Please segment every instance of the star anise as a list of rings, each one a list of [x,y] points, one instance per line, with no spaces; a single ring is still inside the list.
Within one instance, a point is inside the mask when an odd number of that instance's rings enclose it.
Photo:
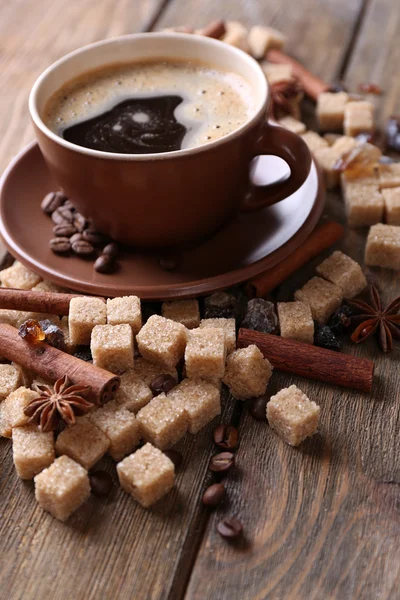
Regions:
[[[303,88],[297,79],[292,79],[287,81],[281,81],[271,84],[270,88],[271,90],[271,108],[273,117],[277,119],[282,116],[282,113],[286,115],[297,116],[297,106],[303,96]]]
[[[359,299],[346,301],[349,305],[358,310],[360,314],[353,316],[351,320],[359,324],[351,336],[352,341],[356,343],[360,343],[364,341],[378,331],[380,347],[384,353],[393,351],[393,338],[400,339],[400,316],[399,312],[400,306],[400,297],[396,298],[384,310],[379,292],[375,286],[371,284],[370,291],[370,304]]]
[[[63,422],[68,425],[74,425],[76,416],[81,416],[87,413],[94,405],[84,398],[91,390],[91,386],[71,385],[66,374],[65,376],[57,380],[53,387],[47,385],[35,384],[35,390],[41,395],[34,399],[25,407],[24,412],[30,418],[29,422],[39,424],[39,428],[44,432],[54,431]]]

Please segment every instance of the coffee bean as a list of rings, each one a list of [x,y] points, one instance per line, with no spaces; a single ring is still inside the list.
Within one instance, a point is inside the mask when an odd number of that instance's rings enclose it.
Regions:
[[[61,254],[69,252],[71,248],[70,240],[66,237],[58,237],[51,239],[49,242],[49,246],[50,248],[54,253]]]
[[[202,502],[204,505],[214,507],[221,503],[225,496],[225,488],[222,483],[217,483],[208,487],[205,491],[202,498]]]
[[[172,376],[168,374],[163,374],[156,377],[150,384],[150,388],[154,396],[156,396],[162,393],[166,394],[177,385],[176,379]]]
[[[51,218],[54,224],[63,224],[68,223],[68,221],[59,211],[59,209],[57,209],[51,214]]]
[[[172,257],[165,257],[159,259],[159,265],[163,270],[168,271],[172,271],[176,269],[178,263],[176,258]]]
[[[90,243],[94,246],[101,246],[109,242],[109,238],[105,235],[92,229],[85,229],[82,234],[84,239]]]
[[[94,268],[97,272],[106,274],[114,271],[116,267],[116,264],[113,258],[107,255],[100,255],[96,260],[94,264]]]
[[[183,461],[183,457],[182,456],[178,451],[174,450],[168,450],[164,451],[164,453],[174,464],[174,465],[177,470],[181,465]]]
[[[230,539],[234,539],[238,538],[241,534],[243,529],[242,523],[235,517],[228,517],[217,524],[216,528],[218,532],[223,538]]]
[[[120,252],[118,245],[114,242],[111,243],[107,244],[103,249],[102,253],[111,257],[112,258],[117,258]]]
[[[87,222],[84,216],[77,212],[74,215],[73,220],[73,224],[77,230],[77,231],[82,232],[85,228],[87,226]]]
[[[82,256],[87,256],[91,255],[94,251],[94,249],[92,245],[88,242],[83,239],[81,239],[74,242],[71,242],[72,249],[77,255]]]
[[[91,488],[91,492],[96,496],[100,497],[104,497],[109,495],[113,487],[113,480],[111,476],[107,472],[99,470],[89,474],[89,479]]]
[[[61,206],[61,207],[57,209],[57,211],[64,219],[66,221],[70,223],[72,223],[74,218],[74,215],[72,210],[64,206]]]
[[[58,237],[69,237],[73,236],[76,232],[76,229],[72,224],[68,223],[62,223],[60,224],[55,226],[53,229],[54,234]]]
[[[71,238],[70,237],[71,244],[75,243],[80,241],[84,239],[83,238],[82,233],[78,232],[74,233],[76,234],[73,234]]]
[[[222,448],[230,450],[236,448],[238,440],[238,432],[236,428],[232,426],[228,425],[220,424],[214,431],[214,440],[217,445]]]
[[[70,200],[66,200],[63,205],[66,209],[67,208],[73,212],[77,211],[76,210],[74,206]]]
[[[58,192],[49,192],[43,199],[41,203],[41,208],[47,215],[51,215],[54,211],[63,205],[66,199],[66,198],[62,193]]]
[[[251,401],[250,406],[250,413],[254,418],[258,420],[265,421],[266,419],[266,406],[269,399],[268,397],[264,395]]]
[[[230,452],[224,452],[213,456],[210,461],[209,465],[209,469],[213,472],[225,472],[229,470],[234,464],[235,456]]]

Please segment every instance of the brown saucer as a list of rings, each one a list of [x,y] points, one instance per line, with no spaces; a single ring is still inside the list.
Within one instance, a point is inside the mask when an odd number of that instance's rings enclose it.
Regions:
[[[40,210],[40,203],[45,194],[57,187],[45,164],[37,144],[32,143],[13,160],[3,175],[0,188],[0,233],[8,250],[24,264],[45,278],[63,286],[86,293],[112,297],[130,294],[135,294],[144,299],[184,298],[209,293],[247,280],[275,265],[295,250],[307,237],[314,228],[322,212],[324,201],[324,188],[314,164],[306,182],[301,189],[290,197],[273,206],[256,213],[241,214],[209,240],[194,248],[186,251],[180,256],[178,268],[174,271],[163,271],[159,265],[159,257],[131,249],[120,258],[120,271],[111,275],[103,275],[93,271],[93,262],[74,257],[64,257],[56,255],[48,248],[48,242],[52,235],[52,221]]]

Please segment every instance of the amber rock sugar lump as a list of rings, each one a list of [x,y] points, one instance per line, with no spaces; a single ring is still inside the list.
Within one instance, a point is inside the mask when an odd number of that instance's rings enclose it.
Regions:
[[[142,323],[141,300],[136,296],[126,296],[109,299],[107,301],[107,323],[111,325],[129,324],[132,328],[133,334],[137,334],[142,327]]]
[[[150,403],[140,410],[136,417],[139,423],[141,434],[145,441],[151,442],[155,446],[163,450],[170,448],[184,436],[188,428],[188,417],[182,405],[162,393],[150,401]]]
[[[234,318],[212,318],[210,319],[202,319],[200,323],[200,328],[214,328],[221,329],[225,332],[225,336],[227,351],[228,355],[236,349],[236,324]]]
[[[130,325],[126,324],[120,325],[98,325],[94,327],[91,336],[91,342],[90,346],[94,365],[115,373],[121,373],[133,368],[134,362],[133,333]]]
[[[36,499],[42,509],[50,513],[54,517],[61,521],[66,521],[72,513],[76,511],[90,496],[90,485],[87,471],[79,464],[67,456],[61,456],[54,461],[50,466],[35,477],[35,493]]]
[[[37,426],[32,424],[21,427],[15,427],[12,431],[13,459],[17,474],[21,479],[32,479],[45,468],[49,467],[55,459],[54,440],[53,432],[44,433],[40,431]]]
[[[0,279],[2,287],[26,290],[30,290],[41,281],[40,277],[17,261],[10,267],[1,271],[0,272]]]
[[[316,269],[318,274],[322,277],[335,284],[340,288],[342,293],[345,298],[352,298],[358,295],[366,287],[367,283],[366,279],[359,264],[348,256],[340,251],[336,251],[320,264]]]
[[[382,195],[384,202],[384,219],[387,224],[392,225],[400,225],[400,186],[395,188],[385,189],[382,190]]]
[[[198,327],[200,322],[200,313],[198,301],[194,299],[187,300],[180,300],[169,302],[164,302],[162,305],[162,316],[182,324],[189,329],[193,329]]]
[[[264,358],[258,347],[254,345],[247,346],[249,347],[239,349],[228,356],[226,364],[226,369],[223,381],[228,387],[233,396],[239,400],[244,400],[263,395],[265,392],[273,370],[272,366],[267,359]]]
[[[140,377],[135,370],[129,370],[122,374],[120,378],[120,387],[115,398],[116,402],[122,407],[133,413],[137,413],[142,408],[149,403],[153,396],[150,387]]]
[[[140,439],[140,434],[139,425],[134,415],[114,401],[112,401],[89,415],[89,419],[100,429],[109,440],[110,444],[108,450],[108,452],[113,459],[117,461],[129,454],[138,446]]]
[[[189,424],[188,431],[194,435],[199,431],[217,416],[221,412],[220,397],[220,391],[212,384],[203,380],[189,379],[185,379],[168,394],[168,398],[181,404],[187,416]]]
[[[373,132],[374,126],[374,105],[367,101],[358,101],[356,102],[348,102],[344,108],[344,120],[343,125],[345,134],[351,136],[356,136],[361,133]]]
[[[300,289],[295,292],[295,299],[309,305],[312,313],[313,318],[321,324],[325,324],[329,318],[342,303],[343,297],[340,288],[336,285],[319,277],[315,277],[310,280]]]
[[[157,315],[152,315],[141,329],[136,338],[139,351],[143,358],[161,365],[167,368],[174,368],[184,354],[187,337],[187,329],[181,324]]]
[[[297,386],[293,385],[288,388],[280,390],[276,395],[272,396],[267,405],[266,413],[269,425],[285,442],[292,446],[297,446],[305,439],[311,436],[317,431],[320,409],[318,405],[309,399]]]
[[[143,508],[148,508],[168,493],[174,485],[175,473],[174,465],[172,461],[158,449],[148,443],[133,454],[127,457],[117,465],[117,472],[120,484],[124,491],[131,495]]]
[[[78,345],[89,345],[92,331],[96,325],[105,325],[107,317],[107,308],[105,302],[98,298],[81,296],[73,298],[70,303],[69,312],[69,321],[70,343]]]
[[[324,92],[319,94],[317,104],[317,116],[320,129],[324,131],[341,131],[343,127],[345,107],[349,99],[348,93],[344,92],[333,93],[329,92]]]
[[[39,396],[38,393],[22,386],[11,393],[0,405],[0,436],[11,438],[12,434],[12,428],[25,425],[28,423],[29,418],[25,415],[24,410],[31,401]]]
[[[159,376],[164,374],[168,374],[177,379],[178,377],[177,371],[175,367],[166,367],[159,364],[153,363],[148,361],[141,357],[135,359],[134,366],[134,370],[138,377],[148,386],[149,386],[155,378]]]
[[[185,364],[187,378],[221,379],[224,374],[227,349],[225,333],[222,329],[214,328],[199,328],[190,332],[185,352]]]
[[[280,326],[280,332],[282,337],[310,344],[314,344],[314,323],[309,305],[302,302],[288,302],[286,303],[279,303],[277,304]]]
[[[65,454],[80,464],[86,469],[92,468],[108,450],[110,444],[109,440],[100,429],[91,422],[87,416],[82,418],[78,418],[75,425],[68,427],[61,432],[57,439],[55,447],[58,455]]]
[[[0,364],[0,402],[6,398],[9,394],[17,389],[21,385],[22,381],[22,377],[21,370],[14,366],[7,364]]]
[[[378,266],[395,270],[400,270],[400,226],[377,224],[370,228],[365,251],[365,263],[370,266]]]
[[[384,200],[382,195],[379,190],[377,185],[365,185],[355,182],[346,184],[344,191],[344,198],[347,220],[350,227],[360,227],[369,226],[382,220],[384,208]]]

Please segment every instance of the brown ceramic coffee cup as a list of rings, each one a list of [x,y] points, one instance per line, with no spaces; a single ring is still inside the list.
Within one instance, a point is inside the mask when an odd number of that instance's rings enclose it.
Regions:
[[[56,62],[39,77],[32,90],[29,102],[30,111],[39,145],[48,166],[58,183],[75,205],[99,230],[109,234],[117,241],[142,247],[166,247],[196,242],[209,236],[241,210],[252,211],[277,202],[294,193],[305,181],[310,171],[311,159],[307,146],[301,138],[287,130],[265,123],[271,95],[263,73],[257,62],[244,52],[219,41],[195,35],[171,33],[136,34],[99,42],[75,51]],[[238,73],[250,83],[255,97],[255,111],[242,126],[224,137],[194,148],[156,154],[118,154],[89,149],[68,142],[50,130],[44,123],[41,115],[50,96],[68,81],[88,71],[110,64],[139,60],[160,57],[172,59],[200,59],[217,67]],[[286,181],[264,188],[256,188],[250,184],[249,172],[252,159],[259,154],[275,155],[285,159],[292,173]]]

